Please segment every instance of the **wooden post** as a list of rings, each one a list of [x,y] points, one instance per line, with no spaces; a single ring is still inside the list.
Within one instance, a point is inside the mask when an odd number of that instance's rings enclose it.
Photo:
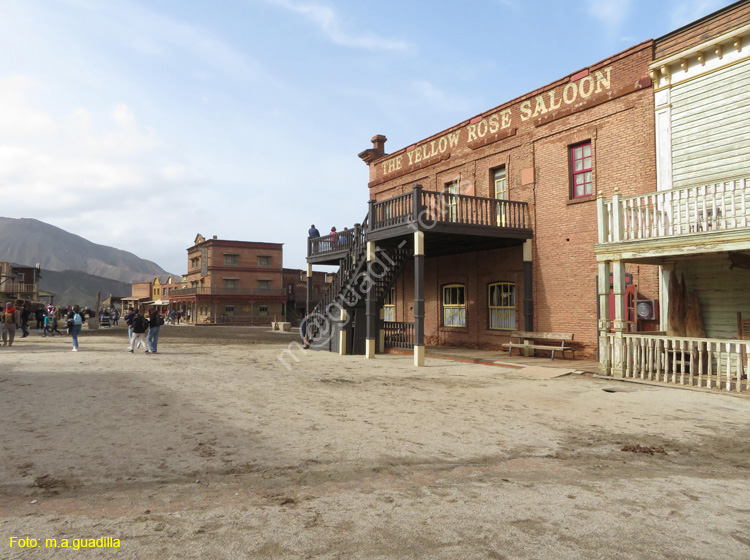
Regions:
[[[418,367],[424,366],[425,356],[424,329],[425,308],[424,293],[424,232],[418,231],[414,233],[414,277],[415,281],[414,300],[414,321],[415,325],[414,338],[414,365]]]
[[[375,260],[376,247],[374,242],[367,241],[367,265],[368,271],[366,299],[365,305],[366,317],[366,359],[374,359],[376,351],[376,338],[377,302],[375,296],[375,277],[372,273],[372,266]],[[372,200],[371,202],[371,212],[372,210]]]
[[[306,282],[306,314],[310,314],[312,310],[312,283],[313,277],[312,264],[308,263],[307,265]]]
[[[598,326],[599,334],[599,373],[602,375],[610,375],[612,366],[611,359],[611,351],[608,333],[610,328],[609,304],[610,286],[610,262],[600,262],[598,265],[598,290],[599,322]]]
[[[614,335],[614,361],[612,367],[612,375],[616,377],[624,377],[625,373],[627,359],[624,335],[626,327],[626,323],[624,315],[625,309],[625,267],[622,261],[618,260],[613,262],[612,272],[614,297],[615,303],[615,316],[613,325]]]
[[[524,311],[524,330],[530,332],[534,331],[533,324],[533,269],[532,246],[532,240],[529,239],[524,242],[523,249],[523,269],[524,291],[523,309]]]

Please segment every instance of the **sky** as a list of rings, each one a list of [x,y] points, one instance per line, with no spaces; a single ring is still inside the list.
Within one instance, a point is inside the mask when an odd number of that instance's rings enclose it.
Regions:
[[[314,222],[322,233],[361,222],[367,213],[368,168],[357,156],[377,133],[387,136],[386,153],[397,150],[648,39],[655,39],[731,3],[727,0],[463,0],[357,0],[0,0],[0,213],[2,217],[38,219],[97,243],[129,251],[177,275],[187,272],[187,251],[198,233],[223,239],[284,243],[284,267],[305,268],[307,230]]]

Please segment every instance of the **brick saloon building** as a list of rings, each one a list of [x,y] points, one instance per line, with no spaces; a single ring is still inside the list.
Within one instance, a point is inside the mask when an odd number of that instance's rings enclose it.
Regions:
[[[282,261],[283,257],[282,244],[276,243],[220,240],[215,236],[209,240],[198,234],[192,247],[188,248],[188,272],[183,279],[183,287],[170,290],[170,309],[182,311],[184,317],[197,324],[269,324],[276,316],[280,321],[285,316],[286,292],[284,287]]]
[[[425,343],[500,349],[514,330],[572,333],[584,354],[597,355],[597,261],[593,246],[597,241],[597,193],[610,198],[617,192],[627,196],[652,191],[656,181],[653,90],[649,72],[654,42],[648,41],[387,155],[384,136],[373,137],[373,147],[359,154],[370,169],[368,217],[345,234],[308,241],[308,271],[312,264],[338,264],[341,268],[328,293],[318,305],[322,314],[349,320],[344,324],[334,321],[334,336],[322,337],[332,350],[373,355],[387,345],[414,346],[415,364],[423,364]],[[656,299],[657,267],[637,265],[628,270],[633,283],[628,289],[635,308],[635,298]],[[631,329],[649,326],[631,317]],[[372,280],[372,290],[365,286],[366,275]]]

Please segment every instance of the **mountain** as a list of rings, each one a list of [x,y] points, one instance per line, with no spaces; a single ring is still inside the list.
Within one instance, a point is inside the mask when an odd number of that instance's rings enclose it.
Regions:
[[[81,271],[92,275],[128,283],[150,281],[157,276],[162,277],[170,274],[151,261],[144,260],[129,252],[106,246],[93,243],[81,237],[35,219],[23,218],[19,219],[0,217],[0,260],[31,266],[39,262],[44,277],[44,271]]]
[[[63,306],[76,305],[94,308],[96,304],[96,293],[100,292],[102,301],[111,295],[123,297],[131,295],[131,285],[128,283],[92,275],[84,272],[71,270],[59,272],[41,269],[40,290],[55,293],[54,304]]]

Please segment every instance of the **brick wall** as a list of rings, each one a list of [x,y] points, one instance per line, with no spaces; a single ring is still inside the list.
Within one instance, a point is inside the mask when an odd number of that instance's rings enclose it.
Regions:
[[[656,191],[653,93],[648,73],[653,44],[649,41],[512,101],[370,164],[370,197],[381,200],[409,191],[416,182],[427,190],[442,191],[446,182],[461,180],[462,194],[493,197],[492,170],[503,164],[507,170],[509,199],[529,203],[533,230],[533,270],[534,330],[573,332],[591,356],[596,350],[597,333],[596,263],[593,246],[597,241],[597,215],[595,195],[581,201],[570,200],[569,146],[591,140],[594,162],[594,192],[600,191],[609,199],[617,188],[626,196]],[[487,284],[499,281],[512,281],[516,283],[517,325],[523,328],[523,266],[520,246],[441,257],[425,257],[425,331],[427,344],[441,343],[496,348],[509,339],[506,333],[488,330]],[[458,329],[441,327],[441,286],[453,282],[465,284],[467,297],[467,328]],[[413,267],[407,266],[396,284],[396,320],[413,321]],[[609,67],[610,85],[597,94],[591,89],[587,98],[551,109],[576,83],[579,92],[584,79],[594,89],[594,76],[602,76]],[[639,266],[640,294],[647,299],[657,298],[657,268]],[[484,139],[467,133],[468,127],[489,122],[504,110],[510,124],[503,132],[498,125],[493,138],[487,127]],[[459,130],[459,138],[452,148],[440,153],[443,140]]]

